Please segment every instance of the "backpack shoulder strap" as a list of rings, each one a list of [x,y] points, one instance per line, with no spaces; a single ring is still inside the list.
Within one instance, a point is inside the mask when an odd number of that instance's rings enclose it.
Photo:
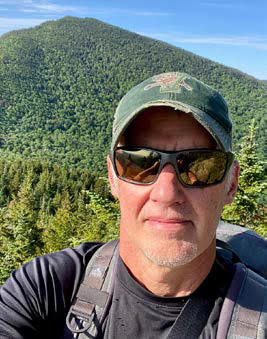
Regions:
[[[217,250],[220,249],[224,250],[224,252],[222,254],[220,250],[219,253],[221,253],[221,255],[227,259],[227,258],[232,261],[231,262],[235,263],[242,262],[242,261],[238,255],[229,244],[229,243],[226,242],[217,238],[216,241],[216,248]],[[225,250],[226,252],[227,250],[228,254],[227,256]],[[229,255],[230,253],[230,257]]]
[[[251,268],[255,272],[267,279],[267,240],[259,235],[253,231],[243,227],[236,225],[220,221],[216,233],[217,239],[224,240],[222,241],[227,242],[246,266],[246,267]]]
[[[79,334],[85,332],[89,333],[91,338],[95,338],[104,320],[110,305],[113,293],[117,262],[119,254],[119,240],[117,239],[105,244],[96,251],[88,263],[85,273],[75,298],[71,306],[66,319],[66,325],[71,332]]]
[[[219,320],[217,335],[217,339],[234,338],[253,338],[262,339],[266,338],[267,326],[267,281],[262,277],[251,270],[241,263],[237,263],[234,275],[223,304]]]

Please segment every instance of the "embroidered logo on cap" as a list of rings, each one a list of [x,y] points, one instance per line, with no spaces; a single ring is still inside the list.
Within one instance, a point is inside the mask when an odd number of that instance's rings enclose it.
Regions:
[[[190,78],[186,75],[180,74],[178,74],[174,72],[169,72],[171,73],[166,73],[155,76],[153,78],[154,83],[145,86],[144,89],[146,91],[158,86],[160,86],[160,92],[175,92],[180,93],[182,88],[182,87],[189,91],[193,91],[193,88],[185,82],[185,80]]]

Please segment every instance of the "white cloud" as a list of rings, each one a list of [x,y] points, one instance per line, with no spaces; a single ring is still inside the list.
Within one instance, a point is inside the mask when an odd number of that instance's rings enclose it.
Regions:
[[[37,13],[58,13],[60,14],[68,12],[82,13],[86,8],[77,6],[59,5],[49,1],[35,0],[8,0],[8,4],[7,5],[7,1],[0,0],[0,5],[5,5],[6,8],[8,6],[9,10],[18,11],[16,12],[32,13],[36,12]]]
[[[186,36],[180,33],[169,33],[164,34],[160,33],[153,33],[149,34],[145,33],[138,33],[153,38],[166,41],[173,44],[182,43],[202,44],[217,45],[241,46],[245,46],[251,48],[259,49],[263,50],[267,50],[267,36],[222,36],[218,37],[214,36]]]
[[[103,7],[105,8],[98,7],[76,6],[74,1],[70,1],[65,5],[57,4],[52,0],[8,0],[8,5],[6,0],[0,0],[0,5],[4,6],[0,10],[2,10],[2,18],[0,18],[0,35],[8,31],[35,26],[49,19],[66,15],[87,16],[103,16],[103,17],[112,15],[115,16],[137,16],[149,17],[153,16],[157,17],[174,15],[173,13],[152,11],[146,11],[131,9],[111,8]],[[33,17],[24,19],[18,17],[19,14],[25,16],[27,15]],[[9,11],[15,14],[13,15],[5,15]]]
[[[31,6],[33,10],[38,10],[41,12],[52,12],[56,13],[75,12],[80,12],[85,9],[81,7],[68,6],[52,4],[53,3],[42,3],[36,4],[38,3],[33,4],[32,2]]]
[[[35,9],[21,9],[20,12],[27,13],[39,13],[39,11]]]
[[[171,16],[176,14],[174,13],[162,12],[144,11],[132,10],[117,8],[102,8],[104,9],[98,8],[86,8],[85,11],[91,15],[95,15],[98,14],[105,15],[122,16],[120,15],[137,16],[157,16],[155,17],[162,16]]]
[[[113,10],[117,12],[117,13],[130,14],[128,15],[141,16],[168,16],[175,15],[175,13],[162,12],[144,11],[140,11],[128,10],[116,9],[118,10]]]
[[[214,1],[205,1],[207,2],[202,2],[199,4],[205,7],[211,7],[219,9],[230,9],[237,8],[241,9],[245,7],[244,4],[238,4],[234,2],[229,3],[222,1],[218,2]]]
[[[9,0],[7,6],[6,0],[0,0],[0,5],[5,5],[5,7],[9,6],[9,8],[18,12],[28,13],[51,14],[62,14],[62,15],[71,13],[78,15],[121,15],[144,16],[167,16],[174,15],[174,13],[152,11],[130,10],[118,8],[107,8],[83,6],[78,6],[65,4],[63,5],[57,4],[53,1],[39,0]],[[75,1],[72,2],[75,4]]]
[[[63,14],[66,13],[74,13],[84,15],[84,14],[91,15],[122,15],[143,16],[166,16],[175,15],[172,13],[164,12],[142,11],[135,10],[131,10],[116,8],[95,8],[76,6],[57,5],[52,3],[47,2],[45,3],[39,3],[31,4],[31,10],[35,10],[40,12],[59,13]],[[25,10],[26,9],[20,9]]]
[[[32,19],[14,18],[10,18],[0,17],[0,34],[2,34],[9,31],[14,30],[31,27],[38,25],[47,20],[42,19]]]
[[[18,5],[31,4],[34,2],[31,0],[7,0],[9,1],[5,0],[0,0],[0,5],[11,6]]]

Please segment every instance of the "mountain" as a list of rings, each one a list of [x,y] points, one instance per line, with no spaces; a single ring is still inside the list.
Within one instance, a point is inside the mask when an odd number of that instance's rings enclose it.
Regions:
[[[163,42],[148,38],[93,19],[82,19],[71,17],[66,17],[56,21],[49,21],[34,28],[10,32],[0,37],[0,157],[9,158],[20,157],[45,159],[69,166],[78,167],[86,167],[99,174],[105,172],[106,156],[111,135],[112,119],[116,106],[123,95],[133,86],[150,76],[158,73],[177,70],[189,73],[219,90],[225,97],[229,104],[235,126],[234,137],[236,151],[242,136],[246,135],[252,118],[254,118],[258,127],[257,140],[259,147],[259,154],[263,157],[264,139],[264,114],[267,110],[266,85],[262,82],[237,70],[219,64]]]

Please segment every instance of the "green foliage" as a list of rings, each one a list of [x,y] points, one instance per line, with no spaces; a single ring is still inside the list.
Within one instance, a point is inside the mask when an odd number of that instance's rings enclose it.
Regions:
[[[118,236],[119,207],[110,194],[105,178],[96,178],[86,170],[70,169],[63,168],[57,165],[53,165],[46,162],[34,161],[7,161],[0,158],[0,190],[1,194],[0,217],[0,284],[4,282],[12,270],[19,267],[23,263],[38,255],[59,250],[66,247],[73,247],[85,241],[107,241]]]
[[[264,173],[264,163],[258,159],[256,149],[255,136],[256,134],[255,121],[253,120],[249,130],[249,134],[244,137],[241,146],[241,150],[239,154],[238,159],[240,167],[239,187],[234,202],[225,208],[223,215],[223,219],[229,222],[249,227],[253,229],[267,238],[267,229],[266,220],[264,220],[264,215],[266,204],[264,204],[263,194],[267,187],[266,176]]]
[[[115,238],[119,237],[119,222],[120,218],[119,203],[110,201],[107,199],[103,198],[96,193],[88,191],[87,193],[90,199],[89,205],[86,205],[86,209],[89,214],[90,225],[89,226],[86,219],[84,226],[80,228],[76,238],[83,242],[88,240],[93,241],[100,240],[106,242]],[[75,242],[72,244],[75,245]]]
[[[82,19],[67,17],[59,20],[47,22],[33,29],[21,30],[9,33],[0,38],[0,120],[1,124],[0,147],[0,156],[7,158],[32,158],[45,159],[69,167],[87,168],[98,174],[106,175],[106,157],[110,141],[113,114],[120,99],[130,88],[149,76],[163,72],[180,70],[193,75],[221,91],[228,101],[234,122],[237,127],[234,133],[234,146],[239,150],[239,140],[245,135],[249,122],[254,117],[258,128],[257,139],[259,155],[263,159],[265,117],[267,109],[265,84],[236,70],[221,65],[165,43],[141,36],[104,23],[94,19]]]
[[[36,213],[33,208],[32,179],[32,173],[29,173],[23,181],[16,197],[10,203],[8,208],[2,208],[1,211],[0,238],[0,255],[1,259],[0,270],[0,277],[2,276],[6,277],[10,272],[12,270],[33,257],[38,253],[42,243],[40,237],[40,233],[36,224]]]
[[[68,196],[63,199],[60,206],[53,217],[51,217],[49,222],[43,233],[44,249],[45,252],[52,252],[60,250],[67,247],[74,247],[83,242],[92,241],[101,241],[106,242],[119,236],[119,207],[117,203],[101,197],[96,193],[89,191],[81,192],[79,199],[77,210],[73,208]],[[87,196],[90,199],[88,204],[84,203],[83,195]]]
[[[77,222],[74,216],[72,209],[72,205],[69,198],[69,194],[65,194],[58,209],[56,211],[54,216],[50,216],[50,220],[49,223],[46,223],[43,233],[44,248],[44,252],[53,252],[61,250],[63,248],[70,247],[72,238],[75,234],[76,227],[78,227]]]
[[[170,71],[184,71],[220,90],[228,102],[236,128],[234,135],[235,148],[239,151],[239,140],[246,135],[247,127],[253,116],[255,122],[249,139],[244,140],[239,160],[242,168],[239,191],[235,202],[224,211],[225,220],[252,227],[266,237],[266,227],[263,223],[263,170],[262,164],[259,159],[263,158],[264,132],[266,124],[266,84],[242,73],[162,42],[140,36],[93,19],[80,19],[67,17],[56,21],[47,22],[33,29],[12,32],[0,37],[0,230],[0,284],[8,277],[11,271],[34,256],[68,247],[73,247],[84,241],[106,241],[118,236],[119,207],[111,195],[106,180],[106,158],[111,136],[113,114],[120,99],[131,87],[153,74]],[[255,148],[254,138],[260,147]]]

